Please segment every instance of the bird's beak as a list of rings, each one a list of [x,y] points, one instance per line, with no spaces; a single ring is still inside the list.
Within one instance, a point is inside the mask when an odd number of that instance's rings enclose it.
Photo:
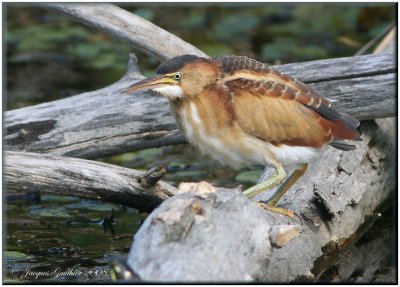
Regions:
[[[137,82],[129,87],[125,88],[120,91],[122,93],[129,93],[143,91],[151,89],[163,87],[175,84],[177,84],[177,82],[173,79],[167,75],[160,75],[154,77]]]

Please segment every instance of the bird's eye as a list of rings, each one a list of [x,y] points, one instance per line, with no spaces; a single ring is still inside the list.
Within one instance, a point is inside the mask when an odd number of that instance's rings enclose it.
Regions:
[[[180,72],[176,72],[178,73],[175,73],[173,77],[174,77],[175,80],[180,80],[182,78],[182,74]]]

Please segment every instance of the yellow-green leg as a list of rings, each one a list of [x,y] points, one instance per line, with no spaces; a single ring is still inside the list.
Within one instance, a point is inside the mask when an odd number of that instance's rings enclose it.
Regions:
[[[277,207],[275,206],[278,202],[283,196],[297,181],[304,174],[307,169],[307,164],[303,164],[300,168],[294,171],[291,175],[279,188],[267,202],[266,204],[262,203],[258,203],[262,208],[280,213],[286,215],[290,217],[294,217],[293,211],[283,208]],[[258,184],[251,188],[244,191],[244,196],[250,197],[275,186],[282,182],[286,175],[282,167],[278,167],[276,173],[270,178],[262,183]]]
[[[272,207],[276,205],[278,202],[289,189],[297,182],[299,178],[303,176],[306,171],[308,166],[307,164],[303,164],[300,168],[296,169],[290,176],[279,188],[273,196],[267,201],[267,205]]]
[[[243,193],[246,197],[250,197],[258,194],[264,191],[272,188],[276,186],[282,182],[286,176],[286,174],[282,166],[278,166],[275,173],[268,179],[244,191]]]

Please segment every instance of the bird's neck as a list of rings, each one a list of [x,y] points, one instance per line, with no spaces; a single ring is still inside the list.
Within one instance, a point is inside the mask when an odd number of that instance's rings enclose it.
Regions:
[[[189,101],[188,100],[184,98],[185,99],[179,98],[175,98],[177,99],[169,99],[171,113],[174,115],[181,130],[182,130],[182,118],[184,115],[184,109],[189,105]]]
[[[181,129],[189,141],[191,137],[196,135],[201,136],[212,136],[221,132],[226,129],[230,128],[232,124],[234,116],[233,108],[231,107],[232,103],[229,98],[229,94],[222,90],[214,87],[194,98],[184,97],[182,99],[170,100],[171,109],[175,116]]]

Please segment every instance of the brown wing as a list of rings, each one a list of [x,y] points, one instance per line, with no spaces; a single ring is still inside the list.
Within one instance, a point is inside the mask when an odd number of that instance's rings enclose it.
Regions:
[[[231,56],[227,57],[214,58],[220,61],[224,70],[224,84],[230,91],[237,119],[242,128],[258,137],[270,142],[278,144],[282,143],[294,145],[319,147],[334,140],[351,139],[356,139],[360,136],[357,128],[359,124],[357,120],[348,115],[340,113],[332,109],[329,101],[304,84],[292,78],[277,71],[266,65],[246,57]],[[343,149],[350,149],[345,143]]]

